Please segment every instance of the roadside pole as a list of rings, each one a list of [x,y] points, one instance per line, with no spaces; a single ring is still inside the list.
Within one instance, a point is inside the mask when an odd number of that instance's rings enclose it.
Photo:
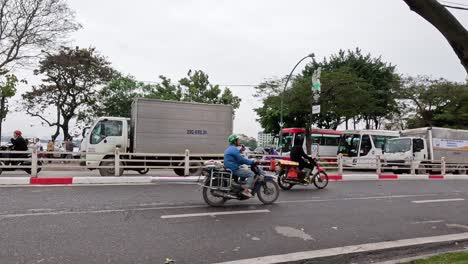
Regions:
[[[310,135],[312,143],[312,132],[311,134],[313,119],[313,115],[316,114],[320,114],[320,110],[321,112],[319,101],[321,89],[320,74],[321,76],[321,67],[319,67],[313,72],[312,77],[312,86],[311,90],[312,98],[311,109],[310,122],[310,126],[309,130],[311,135]],[[317,157],[318,155],[318,150],[317,152]]]

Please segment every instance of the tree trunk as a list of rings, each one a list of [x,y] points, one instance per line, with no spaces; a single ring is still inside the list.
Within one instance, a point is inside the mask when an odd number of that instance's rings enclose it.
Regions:
[[[356,119],[357,118],[353,117],[353,129],[356,130]]]
[[[2,135],[3,129],[2,131],[3,120],[6,115],[5,110],[6,112],[6,99],[5,97],[1,97],[0,104],[0,138]]]
[[[311,150],[312,138],[311,134],[310,125],[307,125],[306,129],[305,130],[306,147],[306,151],[308,155],[311,155]]]
[[[346,118],[345,121],[345,129],[348,130],[348,124],[349,118]]]
[[[445,7],[435,0],[404,0],[411,10],[418,14],[440,31],[449,43],[464,67],[466,72],[468,73],[468,31],[463,26]]]
[[[64,118],[63,123],[62,125],[61,125],[64,137],[64,140],[70,139],[71,137],[69,133],[69,123],[71,119],[71,118],[66,117],[68,118]]]

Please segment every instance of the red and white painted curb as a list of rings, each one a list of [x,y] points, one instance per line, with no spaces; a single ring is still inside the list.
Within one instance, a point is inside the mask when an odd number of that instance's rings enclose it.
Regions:
[[[126,177],[74,177],[68,176],[66,177],[0,177],[0,185],[71,185],[77,185],[81,184],[85,185],[94,184],[139,184],[159,182],[194,182],[198,181],[199,177],[198,176],[194,177],[152,177],[148,176]]]
[[[328,174],[329,180],[340,181],[348,181],[371,180],[445,180],[468,180],[468,175],[444,175],[436,174],[422,175],[424,174],[419,175],[401,174],[402,175],[392,174],[344,174],[346,175],[338,174]]]
[[[160,182],[191,182],[193,183],[203,179],[197,176],[183,177],[176,177],[172,176],[164,177],[139,176],[131,177],[74,177],[69,176],[65,177],[0,177],[0,185],[68,185],[117,184],[140,184]],[[398,180],[468,180],[468,175],[412,175],[404,174],[400,175],[394,174],[344,174],[329,173],[328,175],[330,181],[367,181],[381,180],[385,181]]]

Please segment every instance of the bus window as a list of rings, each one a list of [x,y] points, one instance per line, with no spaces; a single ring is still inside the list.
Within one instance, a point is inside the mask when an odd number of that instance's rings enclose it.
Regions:
[[[372,145],[371,140],[369,135],[364,135],[362,136],[360,152],[360,156],[366,156],[372,148]]]
[[[317,136],[313,135],[312,138],[312,144],[317,144],[322,145],[322,139],[321,141],[322,137],[321,136]]]
[[[321,139],[323,139],[323,141],[322,145],[331,146],[338,146],[339,144],[339,137],[335,136],[336,137],[325,137],[325,136]]]

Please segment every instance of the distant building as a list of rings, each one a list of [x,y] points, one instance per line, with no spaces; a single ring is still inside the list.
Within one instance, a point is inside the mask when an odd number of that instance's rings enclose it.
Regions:
[[[259,132],[258,134],[257,141],[259,147],[263,147],[270,146],[273,144],[274,135],[270,133]]]

